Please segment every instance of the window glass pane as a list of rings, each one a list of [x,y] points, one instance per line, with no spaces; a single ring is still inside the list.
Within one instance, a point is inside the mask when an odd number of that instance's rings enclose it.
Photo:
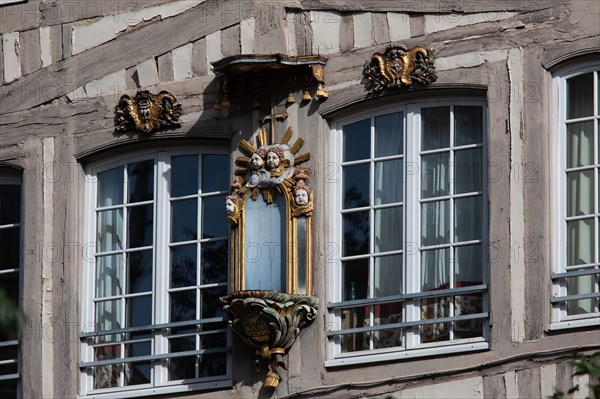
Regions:
[[[190,379],[196,377],[196,359],[194,355],[190,357],[172,358],[169,363],[169,380]],[[196,350],[196,335],[192,336],[184,337],[169,340],[169,347],[171,353],[188,351],[192,351]]]
[[[171,301],[170,307],[171,311],[170,316],[170,322],[194,320],[196,319],[196,289],[188,290],[169,293]]]
[[[210,333],[212,334],[200,335],[200,348],[204,349],[217,348],[222,348],[226,347],[227,343],[227,338],[226,334],[220,333]]]
[[[127,254],[128,289],[127,293],[138,293],[152,291],[152,282],[153,250],[144,250],[146,251],[133,252]]]
[[[369,164],[363,164],[359,165],[347,166],[343,168],[343,190],[344,196],[343,200],[345,209],[366,206],[368,206],[370,197],[369,192]]]
[[[370,158],[370,137],[371,119],[366,119],[361,121],[350,124],[343,127],[343,162]]]
[[[174,201],[171,204],[172,213],[171,232],[171,242],[175,242],[195,240],[197,239],[197,199],[188,199],[190,200]]]
[[[421,156],[422,169],[421,178],[421,194],[422,198],[429,198],[443,196],[449,194],[449,152],[445,152],[428,155]]]
[[[153,204],[138,206],[128,208],[128,248],[133,248],[147,246],[151,246],[153,243],[153,225],[154,221],[153,214]]]
[[[113,329],[117,329],[125,327],[123,324],[122,305],[122,300],[116,299],[118,300],[112,300],[97,302],[96,305],[96,318],[95,323],[96,330],[101,331]]]
[[[229,155],[203,155],[202,174],[202,192],[205,193],[217,191],[227,191],[229,183],[231,179],[229,175]]]
[[[482,108],[477,106],[454,106],[454,124],[455,146],[481,143],[483,134],[482,133],[483,127],[482,112]]]
[[[590,73],[582,74],[567,80],[567,119],[570,119],[589,116],[593,116],[593,89],[594,85],[593,80],[593,74],[591,71]]]
[[[459,295],[455,296],[454,311],[455,316],[467,315],[481,313],[483,312],[483,298],[482,294],[471,294],[467,295]],[[472,338],[482,336],[483,332],[483,324],[481,319],[474,320],[462,320],[454,323],[454,339],[459,339]]]
[[[172,157],[171,174],[172,178],[171,187],[171,197],[175,197],[196,194],[198,193],[198,155],[187,155],[185,156],[176,156]]]
[[[454,260],[455,264],[455,285],[456,287],[480,284],[483,282],[482,277],[482,247],[479,243],[478,245],[472,245],[456,247]]]
[[[212,377],[226,374],[226,355],[219,353],[215,353],[213,354],[207,354],[200,356],[199,367],[199,377]]]
[[[201,243],[202,278],[202,284],[223,283],[227,282],[228,275],[227,248],[227,241],[219,241],[215,242]]]
[[[122,209],[116,209],[114,210],[104,211],[98,212],[97,235],[97,251],[101,252],[119,250],[123,248],[123,243],[122,239],[123,231],[123,213]]]
[[[380,209],[375,211],[375,252],[383,252],[397,250],[401,250],[403,241],[403,207],[390,208]]]
[[[364,307],[357,306],[352,308],[342,309],[342,329],[347,329],[370,326],[370,306]],[[352,334],[345,334],[340,336],[342,352],[351,352],[371,349],[370,348],[370,333],[356,333]]]
[[[594,262],[594,219],[587,219],[581,220],[567,222],[567,261],[568,265],[588,264]]]
[[[449,297],[440,297],[436,298],[430,298],[421,300],[421,317],[425,320],[441,318],[450,316],[450,307],[452,303]],[[452,323],[436,323],[434,324],[428,324],[420,327],[420,334],[421,342],[424,343],[449,340]]]
[[[123,372],[123,364],[115,364],[111,365],[101,366],[95,369],[94,388],[97,389],[116,387],[119,383],[119,379]],[[117,359],[121,357],[121,345],[115,345],[113,346],[104,346],[96,347],[94,351],[96,361]]]
[[[124,171],[122,167],[111,169],[97,174],[98,183],[97,181],[98,198],[97,205],[99,207],[117,205],[123,203],[123,185]]]
[[[421,148],[423,151],[449,147],[450,143],[450,107],[434,107],[430,108],[421,108],[421,126],[422,130],[421,135]]]
[[[450,288],[449,284],[450,280],[449,264],[450,248],[444,248],[436,250],[422,251],[421,256],[421,291],[428,291],[440,289]]]
[[[0,381],[0,392],[2,392],[3,396],[7,398],[18,398],[17,394],[18,390],[18,380],[14,379],[16,380],[10,380]]]
[[[370,228],[369,221],[369,211],[364,211],[360,212],[355,212],[343,215],[344,242],[343,245],[343,256],[348,256],[368,253],[369,251]]]
[[[115,254],[117,255],[101,256],[96,257],[96,298],[121,295],[123,291],[122,287],[123,283],[122,280],[123,276],[122,265],[122,254]]]
[[[190,286],[195,286],[197,283],[197,271],[196,256],[197,258],[196,244],[180,246],[171,248],[171,279],[170,288],[176,288]]]
[[[225,203],[225,196],[212,196],[202,198],[202,238],[205,239],[207,238],[228,237],[228,227],[226,213],[224,205]]]
[[[455,151],[454,178],[454,190],[456,194],[481,191],[482,189],[482,162],[481,149],[474,149],[470,150]]]
[[[403,153],[403,112],[380,116],[375,118],[375,128],[376,150],[375,156],[379,157],[395,155],[399,155]]]
[[[422,245],[427,246],[440,244],[444,244],[450,242],[450,227],[449,200],[439,201],[422,204],[421,211],[421,237]]]
[[[567,167],[574,167],[594,164],[594,144],[593,140],[594,128],[592,120],[587,122],[583,122],[570,124],[567,125]]]
[[[375,326],[399,323],[402,322],[402,303],[391,303],[389,304],[374,305],[373,309]],[[402,330],[398,328],[394,329],[373,331],[373,345],[374,349],[401,346],[402,344]]]
[[[357,259],[359,260],[346,261],[342,262],[342,279],[343,287],[342,298],[343,300],[366,299],[368,296],[369,268],[369,259]]]
[[[137,327],[152,325],[152,310],[153,308],[151,295],[145,295],[126,299],[128,327]]]
[[[12,272],[10,273],[4,273],[0,275],[0,294],[3,295],[2,310],[3,322],[0,331],[0,341],[11,340],[18,340],[18,323],[19,291],[19,272]],[[0,347],[0,357],[3,351],[12,351],[12,347]],[[16,358],[16,347],[14,359]]]
[[[20,260],[20,251],[21,247],[20,242],[20,227],[12,227],[14,228],[0,229],[0,270],[20,268],[19,258]]]
[[[403,291],[403,276],[402,272],[403,264],[403,258],[402,253],[398,255],[384,256],[375,258],[374,277],[375,290],[374,297],[380,297],[401,294]]]
[[[573,295],[590,294],[598,292],[597,277],[596,275],[585,275],[583,276],[579,276],[566,279],[567,295]],[[594,298],[588,298],[577,300],[567,301],[567,314],[570,315],[584,314],[589,313],[598,312],[598,300]]]
[[[587,170],[587,171],[567,173],[567,216],[580,216],[594,213],[594,170]]]
[[[221,317],[222,313],[222,307],[218,298],[227,294],[227,287],[214,287],[201,290],[202,304],[202,313],[201,315],[202,319]]]
[[[403,187],[404,183],[403,166],[403,160],[401,159],[379,162],[375,164],[375,205],[399,202],[403,202]]]
[[[0,185],[0,225],[14,224],[20,222],[21,196],[21,187],[18,185]]]
[[[0,376],[4,376],[12,374],[18,374],[18,345],[9,345],[7,346],[0,346]],[[6,391],[3,391],[3,387],[4,386],[0,385],[0,391],[3,399],[16,398],[18,396],[8,396]],[[16,338],[12,338],[9,340],[16,340],[18,335],[15,331],[14,336]],[[17,362],[11,363],[9,362],[2,364],[5,361],[12,361],[16,360]],[[7,381],[5,380],[0,380],[0,383]],[[5,335],[3,332],[1,335]]]
[[[154,185],[154,161],[152,160],[145,161],[134,163],[128,165],[128,190],[129,194],[128,198],[130,203],[151,200],[153,199]]]
[[[455,235],[455,241],[457,242],[473,240],[480,240],[482,237],[482,196],[474,196],[476,197],[460,198],[455,200],[455,219],[454,223]]]
[[[151,382],[151,362],[136,362],[124,367],[128,367],[130,372],[126,374],[125,385],[133,385],[146,384]],[[125,352],[127,357],[131,357],[151,355],[151,341],[141,342],[125,345]]]

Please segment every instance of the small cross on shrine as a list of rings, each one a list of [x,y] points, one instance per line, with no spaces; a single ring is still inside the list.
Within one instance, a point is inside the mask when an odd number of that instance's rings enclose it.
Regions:
[[[262,125],[268,122],[269,120],[270,124],[270,143],[272,144],[276,142],[276,120],[282,121],[286,120],[288,116],[288,113],[284,111],[279,113],[275,112],[277,111],[274,99],[272,97],[271,102],[271,113],[260,118],[259,119],[260,124]]]

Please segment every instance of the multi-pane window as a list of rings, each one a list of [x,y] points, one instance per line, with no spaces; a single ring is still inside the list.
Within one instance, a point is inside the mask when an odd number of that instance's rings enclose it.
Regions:
[[[411,104],[387,109],[341,121],[335,132],[335,156],[341,167],[335,197],[335,226],[332,242],[341,242],[339,262],[332,267],[333,295],[328,306],[332,314],[329,335],[333,360],[331,364],[351,362],[351,356],[383,354],[381,359],[417,355],[420,348],[454,345],[452,350],[482,348],[486,347],[487,289],[486,231],[487,227],[485,173],[486,108],[483,103],[470,101],[439,105]]]
[[[555,78],[555,93],[558,99],[557,160],[557,178],[555,192],[555,230],[556,234],[554,272],[552,279],[554,286],[552,302],[553,306],[553,328],[559,328],[600,323],[600,161],[600,103],[599,96],[600,65],[596,62],[573,69]]]
[[[89,219],[88,233],[94,248],[89,251],[84,278],[84,289],[87,299],[84,309],[82,384],[84,394],[132,390],[140,390],[140,395],[198,388],[230,385],[228,337],[218,298],[226,294],[228,285],[228,230],[224,206],[228,185],[229,155],[214,153],[192,153],[160,152],[155,154],[97,167],[89,173],[87,196]]]
[[[21,181],[19,172],[0,167],[0,307],[2,311],[0,318],[0,396],[4,398],[17,398],[20,372],[19,367],[19,312],[20,271],[21,229]]]

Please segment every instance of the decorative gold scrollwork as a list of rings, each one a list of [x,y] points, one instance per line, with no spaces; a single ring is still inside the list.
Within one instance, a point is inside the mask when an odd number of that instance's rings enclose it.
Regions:
[[[367,90],[374,92],[379,92],[385,89],[407,86],[411,85],[415,82],[426,85],[436,81],[435,68],[433,64],[434,60],[434,53],[432,49],[426,49],[420,46],[414,47],[408,50],[401,46],[389,46],[383,54],[379,53],[373,54],[371,61],[365,63],[364,70],[364,74],[368,80]]]
[[[133,97],[127,95],[123,95],[115,109],[117,126],[116,130],[121,132],[124,131],[137,130],[148,134],[156,130],[162,129],[175,126],[180,126],[179,119],[181,115],[181,105],[173,94],[167,91],[161,91],[157,96],[147,91],[140,91]]]
[[[233,329],[246,343],[255,348],[257,357],[265,359],[268,363],[268,370],[265,380],[265,387],[275,388],[281,380],[278,371],[278,367],[285,367],[283,357],[296,340],[301,330],[311,324],[316,319],[319,299],[309,295],[293,295],[272,291],[249,291],[239,291],[220,298],[224,311],[227,315]]]

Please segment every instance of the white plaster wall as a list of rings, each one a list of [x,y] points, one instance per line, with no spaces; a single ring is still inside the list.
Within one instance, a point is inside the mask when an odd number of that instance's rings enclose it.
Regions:
[[[341,19],[339,14],[337,13],[326,11],[311,11],[311,26],[313,30],[313,54],[328,54],[340,52],[340,23]]]
[[[77,22],[73,28],[73,54],[76,54],[104,43],[116,38],[117,34],[130,26],[134,26],[143,21],[147,21],[158,16],[164,19],[181,13],[203,2],[205,0],[182,0],[154,7],[143,8],[139,10],[120,13],[103,17],[97,21],[90,23],[86,21]]]
[[[12,33],[6,33],[2,35],[4,63],[4,82],[9,83],[21,77],[21,71],[19,33],[17,31]]]
[[[465,379],[459,380],[407,389],[394,394],[393,397],[399,399],[483,399],[483,379],[479,377]]]
[[[411,37],[410,24],[410,19],[408,14],[404,13],[396,13],[388,12],[387,17],[389,30],[390,42],[398,41],[406,39]]]
[[[252,18],[240,21],[240,28],[241,54],[250,54],[254,52],[255,44],[254,40],[255,34],[255,19],[253,16]]]
[[[371,13],[368,12],[364,13],[357,13],[353,15],[354,41],[354,46],[358,48],[363,47],[367,47],[372,46],[374,42],[373,37],[373,31],[372,18]]]
[[[173,73],[175,81],[181,81],[193,77],[192,66],[192,51],[193,45],[189,43],[176,49],[172,50],[173,62]]]

